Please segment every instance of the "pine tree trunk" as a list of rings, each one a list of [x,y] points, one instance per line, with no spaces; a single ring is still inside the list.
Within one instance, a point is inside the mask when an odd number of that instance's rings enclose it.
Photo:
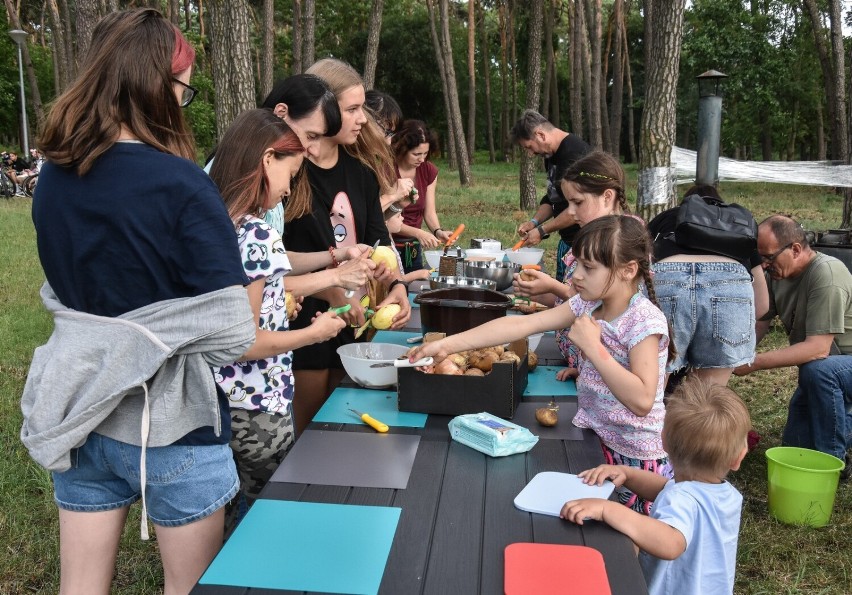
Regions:
[[[508,30],[509,38],[511,73],[511,94],[512,100],[510,105],[511,109],[511,116],[510,121],[513,123],[517,121],[519,117],[518,110],[519,101],[518,100],[518,92],[517,69],[518,62],[516,49],[515,20],[516,7],[517,5],[515,0],[509,0],[509,28]],[[509,150],[514,154],[514,147],[510,145]]]
[[[216,97],[215,107],[217,128],[219,138],[242,111],[253,108],[255,104],[255,85],[251,55],[250,35],[251,35],[250,9],[246,0],[209,0],[209,7],[211,31],[211,49],[213,78]]]
[[[569,54],[569,61],[571,68],[570,77],[569,100],[571,120],[571,126],[574,133],[587,139],[588,135],[584,134],[582,112],[582,70],[581,33],[580,29],[581,21],[577,14],[579,7],[576,2],[569,2],[570,35]]]
[[[293,62],[291,70],[292,74],[299,74],[304,71],[302,58],[303,32],[302,7],[302,0],[293,0],[292,37],[292,48]]]
[[[485,109],[486,133],[489,155],[489,163],[495,163],[495,147],[494,140],[491,99],[490,58],[488,34],[482,3],[478,1],[477,8],[479,13],[481,42],[481,52],[483,60],[483,77],[485,89]]]
[[[454,135],[449,98],[445,65],[441,51],[441,44],[438,33],[436,24],[434,0],[426,0],[428,16],[429,16],[430,32],[436,56],[436,62],[438,66],[447,121],[447,133],[446,137],[448,168],[452,171],[457,168],[456,146],[454,142]]]
[[[528,25],[529,41],[526,83],[526,108],[537,110],[540,103],[542,36],[543,14],[543,0],[530,0],[528,4]],[[535,182],[535,170],[539,158],[531,156],[527,151],[522,151],[521,155],[519,180],[520,190],[520,203],[519,208],[525,212],[535,208],[537,201]]]
[[[68,86],[71,79],[69,63],[69,58],[67,54],[65,38],[68,33],[64,28],[64,24],[61,18],[56,0],[48,0],[47,4],[49,13],[52,32],[52,43],[54,55],[55,85],[56,96],[60,95]]]
[[[274,0],[263,0],[263,28],[262,41],[263,45],[260,62],[260,97],[265,98],[272,89],[273,83],[274,57],[274,41],[275,37],[274,26],[274,17],[275,13]]]
[[[651,40],[652,48],[651,60],[647,65],[645,104],[642,115],[639,162],[640,170],[637,203],[639,214],[648,220],[660,212],[675,205],[675,196],[671,163],[671,149],[674,142],[676,130],[676,100],[677,82],[683,26],[684,0],[646,0],[646,6],[652,5],[653,22],[651,28],[653,36]]]
[[[202,38],[206,37],[205,26],[205,21],[204,17],[205,9],[203,4],[204,0],[198,0],[198,17],[199,31]]]
[[[190,32],[191,28],[191,0],[183,0],[183,4],[185,24],[185,30]]]
[[[836,159],[844,163],[852,163],[850,160],[849,133],[847,126],[847,116],[844,43],[842,29],[841,0],[830,0],[829,5],[830,26],[836,111],[832,127],[837,129],[836,137],[837,143]],[[845,229],[852,227],[852,189],[848,187],[839,190],[844,197],[841,227]]]
[[[302,61],[303,71],[307,70],[315,61],[315,51],[316,47],[315,38],[316,21],[315,0],[304,0],[303,40]]]
[[[623,0],[614,0],[613,9],[613,59],[612,78],[613,82],[610,109],[610,142],[611,152],[617,156],[621,154],[621,135],[623,108],[623,90],[624,74],[622,42],[624,25]]]
[[[553,29],[554,13],[551,0],[546,0],[544,6],[545,16],[543,20],[544,33],[543,34],[545,58],[545,63],[544,74],[542,82],[541,107],[540,113],[552,123],[554,123],[550,116],[551,84],[553,71],[555,67],[554,61],[553,40]]]
[[[627,126],[628,144],[629,158],[631,163],[636,163],[638,158],[635,141],[635,110],[632,83],[632,77],[629,56],[629,46],[627,39],[626,26],[623,30],[623,63],[625,67],[624,77],[627,85],[628,117]]]
[[[76,0],[76,35],[78,63],[82,63],[85,59],[95,25],[102,16],[99,11],[99,3],[95,0]]]
[[[176,27],[180,27],[180,0],[169,0],[169,19]]]
[[[804,5],[811,21],[815,44],[823,76],[823,82],[825,86],[825,94],[828,120],[830,124],[831,152],[832,158],[836,158],[838,143],[837,132],[835,124],[837,120],[837,91],[835,87],[835,79],[831,63],[831,59],[825,34],[816,0],[804,0]]]
[[[580,44],[578,48],[581,57],[583,92],[585,103],[585,113],[588,129],[588,143],[598,150],[601,146],[600,142],[596,143],[594,138],[596,125],[595,120],[595,114],[597,105],[592,90],[592,78],[591,55],[588,32],[586,21],[586,3],[590,0],[579,0],[576,13],[579,18],[580,34]],[[597,127],[598,138],[600,141],[600,127],[598,118]]]
[[[65,54],[68,66],[67,76],[67,85],[76,77],[78,62],[78,55],[75,50],[74,40],[73,42],[74,34],[70,17],[70,12],[67,0],[59,0],[59,8],[63,24],[65,47]]]
[[[512,151],[508,145],[509,141],[509,89],[508,82],[509,78],[508,71],[508,36],[507,32],[508,26],[507,4],[509,0],[502,0],[499,6],[501,57],[500,65],[501,75],[501,116],[500,139],[502,149],[503,161],[508,162]]]
[[[30,90],[28,94],[33,111],[36,117],[36,125],[32,129],[38,129],[44,119],[45,115],[37,79],[35,74],[26,39],[21,46],[21,55],[23,63],[23,67],[26,73]],[[9,18],[12,29],[22,29],[16,12],[10,0],[5,0]],[[31,156],[27,155],[23,157],[28,160]]]
[[[469,163],[473,163],[474,158],[476,131],[475,125],[476,119],[476,85],[475,72],[476,68],[475,63],[475,24],[476,20],[475,16],[476,0],[468,0],[468,111],[467,134],[466,143],[468,151],[468,159]]]
[[[594,147],[600,149],[604,148],[601,119],[601,35],[600,8],[601,0],[586,0],[586,13],[588,37],[587,55],[591,55],[591,62],[589,66],[589,97],[590,143]]]
[[[364,79],[365,88],[369,90],[375,86],[375,75],[377,64],[377,59],[382,23],[382,16],[384,0],[373,0],[372,9],[370,16],[369,23],[367,46],[365,58]]]
[[[441,52],[444,60],[451,119],[459,169],[459,178],[461,186],[467,187],[472,185],[472,180],[470,164],[467,158],[468,152],[462,123],[452,51],[451,40],[449,29],[449,11],[448,0],[440,0],[441,40]]]

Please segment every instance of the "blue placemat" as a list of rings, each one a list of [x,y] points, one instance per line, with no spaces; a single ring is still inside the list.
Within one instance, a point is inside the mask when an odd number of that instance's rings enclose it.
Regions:
[[[405,346],[406,347],[413,347],[415,344],[408,344],[406,340],[413,337],[421,337],[423,333],[417,332],[383,330],[378,330],[372,339],[372,343],[388,343]]]
[[[199,581],[203,584],[331,593],[374,594],[378,591],[401,512],[400,508],[327,504],[258,499]]]
[[[314,422],[325,423],[341,423],[358,424],[363,423],[348,408],[352,408],[367,414],[389,426],[421,428],[425,426],[427,414],[403,412],[398,411],[397,392],[356,388],[338,387],[332,393],[313,419]]]
[[[563,382],[556,379],[556,373],[563,367],[551,366],[544,366],[538,365],[536,370],[528,375],[528,381],[524,396],[564,397],[577,395],[576,384],[573,379]]]

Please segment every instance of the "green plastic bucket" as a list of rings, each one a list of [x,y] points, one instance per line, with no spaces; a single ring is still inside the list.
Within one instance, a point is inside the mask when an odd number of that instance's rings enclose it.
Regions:
[[[844,466],[844,462],[836,457],[814,450],[791,447],[777,447],[766,450],[768,465],[768,501],[770,514],[782,522],[797,525],[809,525],[813,527],[821,527],[827,524],[831,515],[840,473]]]

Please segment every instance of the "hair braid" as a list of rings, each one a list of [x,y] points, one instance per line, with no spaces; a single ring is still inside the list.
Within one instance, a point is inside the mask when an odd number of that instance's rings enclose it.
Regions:
[[[648,265],[648,261],[644,261],[639,264],[640,271],[645,282],[647,294],[652,303],[659,308],[659,304],[657,299],[652,276]],[[674,335],[671,323],[667,318],[667,323],[669,336],[667,364],[673,361],[677,353],[674,341]]]

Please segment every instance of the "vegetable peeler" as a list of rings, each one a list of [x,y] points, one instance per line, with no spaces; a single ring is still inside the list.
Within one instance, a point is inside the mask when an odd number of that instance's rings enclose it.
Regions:
[[[371,427],[377,431],[377,432],[384,433],[388,431],[389,427],[385,424],[375,419],[369,415],[350,408],[349,410],[356,414],[363,422]]]

